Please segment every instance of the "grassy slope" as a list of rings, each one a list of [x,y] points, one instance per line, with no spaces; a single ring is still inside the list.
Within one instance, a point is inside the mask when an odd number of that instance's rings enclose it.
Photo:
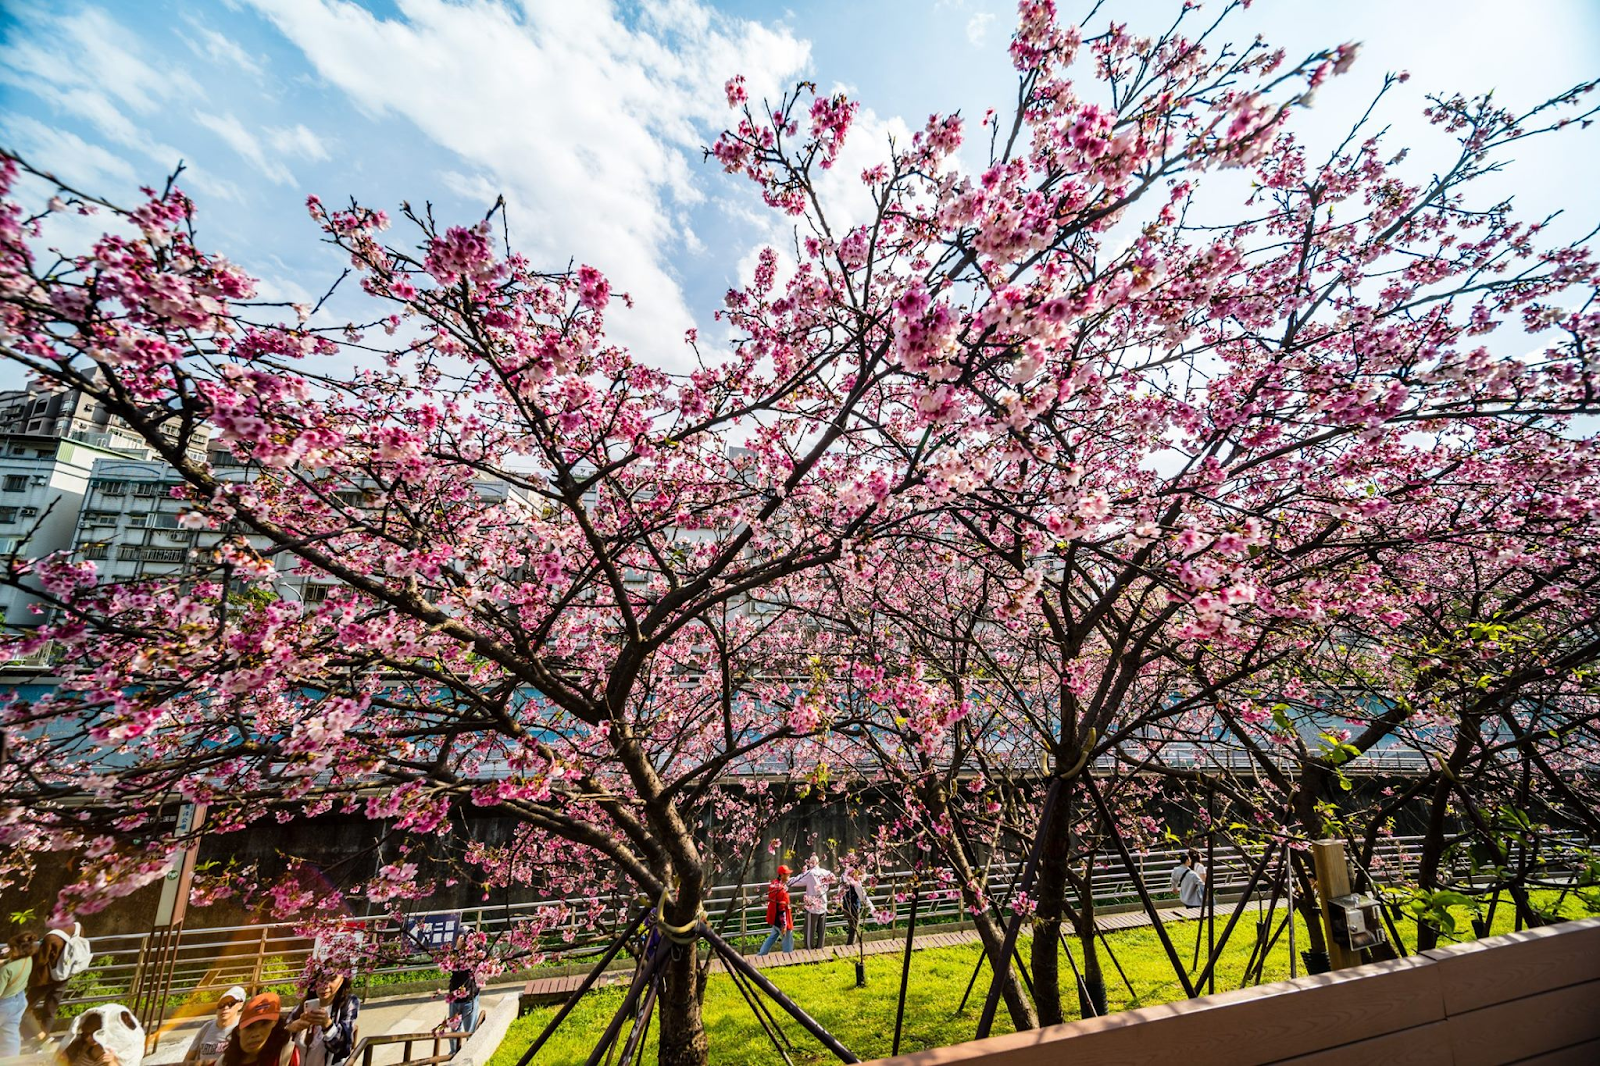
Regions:
[[[775,968],[762,972],[864,1060],[891,1053],[901,955],[867,957],[868,987],[855,989],[853,967],[847,958],[828,963]],[[975,944],[956,948],[922,950],[913,954],[901,1052],[956,1043],[972,1039],[987,982],[982,978],[965,1013],[954,1015],[980,950]],[[1153,929],[1141,928],[1109,935],[1110,942],[1137,995],[1132,997],[1103,951],[1101,957],[1112,1011],[1181,999],[1182,993]],[[739,993],[726,977],[718,975],[708,981],[705,1010],[714,1064],[782,1064]],[[583,1063],[625,994],[618,987],[588,994],[537,1057],[538,1066]],[[1238,987],[1253,938],[1254,907],[1241,921],[1219,964],[1216,986],[1218,992]],[[556,1010],[549,1006],[517,1019],[489,1066],[513,1066]],[[798,1046],[790,1055],[796,1064],[833,1062],[831,1055],[774,1007],[790,1039]],[[1269,959],[1263,979],[1268,982],[1289,977],[1288,934],[1283,934]],[[1185,963],[1191,960],[1198,923],[1188,922],[1168,925]],[[1495,932],[1510,932],[1514,919],[1511,907],[1503,905],[1496,911]],[[655,1064],[655,1034],[650,1033],[644,1062]],[[994,1033],[1011,1031],[1002,1005]],[[1219,907],[1217,930],[1219,937],[1229,911]],[[1303,949],[1306,940],[1300,923],[1297,942]],[[1567,917],[1579,913],[1569,899]]]

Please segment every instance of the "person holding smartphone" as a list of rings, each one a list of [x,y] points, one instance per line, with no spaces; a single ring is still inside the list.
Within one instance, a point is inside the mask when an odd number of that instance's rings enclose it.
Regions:
[[[348,974],[325,969],[314,976],[312,986],[313,996],[306,998],[290,1015],[287,1028],[303,1051],[301,1066],[342,1066],[354,1049],[360,1002],[351,992]]]

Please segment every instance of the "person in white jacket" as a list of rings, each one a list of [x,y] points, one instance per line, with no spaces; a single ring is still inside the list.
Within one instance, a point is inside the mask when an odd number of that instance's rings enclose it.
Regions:
[[[805,915],[804,944],[805,948],[820,948],[824,945],[825,925],[828,906],[828,887],[835,879],[835,875],[821,866],[818,857],[814,855],[808,861],[806,869],[789,883],[790,890],[798,889],[803,892],[802,907]]]
[[[66,1035],[64,1044],[55,1054],[55,1066],[141,1066],[145,1048],[145,1032],[130,1010],[120,1004],[102,1004],[90,1008],[74,1019]]]

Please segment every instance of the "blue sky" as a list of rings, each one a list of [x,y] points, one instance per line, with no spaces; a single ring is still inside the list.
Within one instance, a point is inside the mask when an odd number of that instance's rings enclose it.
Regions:
[[[786,226],[762,207],[748,182],[726,178],[699,156],[726,116],[721,86],[729,74],[745,73],[755,96],[804,78],[851,90],[864,106],[833,191],[843,213],[859,209],[844,178],[883,152],[886,137],[919,127],[930,112],[1005,110],[1016,85],[1005,52],[1014,6],[980,0],[869,3],[840,0],[785,6],[742,0],[610,4],[594,0],[209,0],[103,0],[97,3],[9,0],[0,16],[0,141],[69,181],[125,199],[138,184],[157,183],[180,157],[191,167],[182,184],[202,206],[202,241],[258,274],[277,298],[310,299],[341,269],[303,212],[306,194],[394,209],[402,199],[451,221],[477,219],[500,191],[508,197],[514,242],[541,263],[593,262],[638,300],[635,311],[607,316],[616,337],[663,365],[681,365],[683,329],[710,326],[710,314],[761,244],[785,238]],[[1600,72],[1600,5],[1590,0],[1348,0],[1338,3],[1262,2],[1233,21],[1235,40],[1262,34],[1294,56],[1352,39],[1365,42],[1356,70],[1325,90],[1297,127],[1312,139],[1334,136],[1361,108],[1386,69],[1410,69],[1414,78],[1384,114],[1398,144],[1414,144],[1419,167],[1438,143],[1417,116],[1427,90],[1496,91],[1511,105],[1526,105]],[[1570,204],[1569,233],[1594,225],[1600,211],[1590,192],[1600,159],[1600,126],[1531,148],[1496,188],[1539,214]],[[1090,28],[1112,17],[1152,31],[1169,21],[1176,3],[1110,0]],[[1088,5],[1061,4],[1069,18]]]

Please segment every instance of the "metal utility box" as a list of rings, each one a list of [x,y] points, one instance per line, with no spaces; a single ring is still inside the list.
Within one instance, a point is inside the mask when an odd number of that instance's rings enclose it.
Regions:
[[[1387,942],[1387,937],[1379,901],[1370,896],[1359,894],[1348,894],[1329,899],[1331,924],[1334,935],[1351,950],[1361,950]]]

